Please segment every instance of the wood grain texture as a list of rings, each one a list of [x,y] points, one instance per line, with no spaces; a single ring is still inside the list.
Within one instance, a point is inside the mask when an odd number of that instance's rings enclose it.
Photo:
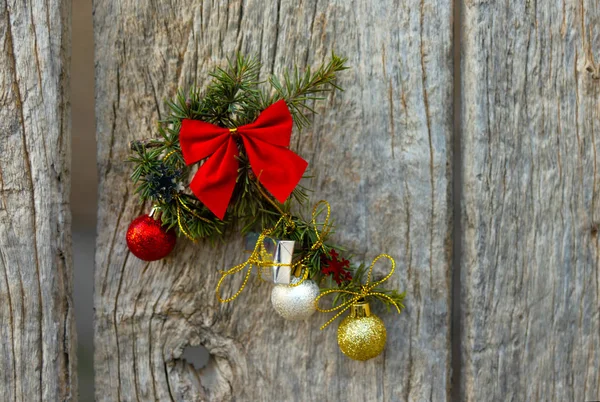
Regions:
[[[462,259],[464,400],[504,400],[584,401],[600,399],[600,279],[598,226],[600,217],[598,196],[597,155],[599,151],[600,103],[599,67],[596,61],[600,55],[600,5],[597,1],[519,2],[466,1],[464,12],[463,110],[464,238]]]
[[[70,165],[70,128],[69,81],[70,39],[70,1],[55,0],[33,1],[0,1],[0,41],[2,55],[0,61],[0,401],[76,401],[76,346],[72,294],[71,238],[69,201]]]
[[[449,383],[449,303],[450,299],[449,238],[449,177],[452,79],[451,58],[451,5],[449,1],[411,0],[370,2],[365,0],[323,2],[318,0],[265,2],[254,0],[219,2],[120,1],[96,0],[95,13],[97,126],[100,191],[95,283],[96,333],[96,394],[98,401],[133,400],[280,400],[284,401],[447,400]],[[151,206],[140,206],[128,178],[132,168],[126,161],[129,141],[156,135],[155,126],[164,111],[163,100],[174,95],[178,87],[207,84],[207,73],[238,51],[257,54],[263,64],[262,77],[297,63],[301,67],[319,64],[334,50],[348,57],[353,69],[343,73],[340,83],[346,90],[319,106],[312,128],[293,135],[294,148],[309,161],[315,179],[305,184],[315,189],[314,201],[324,198],[331,202],[339,240],[367,262],[383,251],[396,257],[399,267],[388,286],[408,291],[407,308],[403,316],[381,314],[388,328],[388,344],[384,355],[365,363],[350,361],[338,351],[335,325],[322,332],[318,329],[330,316],[317,315],[307,322],[287,322],[277,316],[269,304],[270,287],[251,285],[236,302],[219,306],[214,293],[219,270],[243,261],[241,237],[233,236],[217,247],[180,240],[172,256],[158,263],[144,263],[128,253],[124,238],[130,220]],[[185,346],[203,344],[212,355],[207,367],[198,371],[180,357]],[[232,293],[241,283],[240,277],[223,290]],[[376,268],[378,276],[390,268],[383,265]]]

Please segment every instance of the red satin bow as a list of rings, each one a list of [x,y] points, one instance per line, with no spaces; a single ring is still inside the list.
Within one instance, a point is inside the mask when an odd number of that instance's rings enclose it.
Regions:
[[[238,134],[243,142],[252,170],[262,185],[279,201],[283,203],[289,196],[300,180],[308,164],[306,161],[288,149],[292,130],[293,120],[285,101],[280,100],[267,108],[261,113],[255,122],[232,129],[220,127],[203,121],[186,119],[182,121],[179,137],[182,152],[185,162],[189,165],[211,156],[199,169],[190,185],[192,191],[218,218],[223,219],[231,198],[235,186],[239,164],[237,158],[239,152],[235,138]]]

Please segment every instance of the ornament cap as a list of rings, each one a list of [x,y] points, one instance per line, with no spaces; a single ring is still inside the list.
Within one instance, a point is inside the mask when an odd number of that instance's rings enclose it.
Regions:
[[[370,306],[368,302],[364,301],[360,302],[358,302],[352,305],[351,308],[350,313],[350,317],[355,318],[367,317],[371,316]]]
[[[301,264],[297,264],[297,265],[294,269],[292,273],[295,278],[299,278],[303,276],[302,275],[303,265]]]

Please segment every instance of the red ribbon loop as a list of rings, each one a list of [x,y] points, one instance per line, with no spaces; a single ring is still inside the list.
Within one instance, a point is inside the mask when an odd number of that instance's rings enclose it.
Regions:
[[[239,165],[237,158],[239,152],[235,137],[241,137],[253,172],[263,186],[281,203],[285,202],[302,177],[308,164],[304,159],[288,149],[292,131],[293,120],[285,101],[280,100],[267,108],[261,113],[255,122],[232,129],[220,127],[203,121],[186,119],[182,121],[179,137],[182,153],[186,164],[190,165],[211,156],[199,169],[189,186],[198,199],[220,219],[224,217],[235,187]]]

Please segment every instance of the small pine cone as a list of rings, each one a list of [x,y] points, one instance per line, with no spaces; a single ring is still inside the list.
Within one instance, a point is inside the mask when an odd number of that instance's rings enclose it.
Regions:
[[[248,178],[253,181],[257,178],[256,177],[252,170],[248,170]]]

